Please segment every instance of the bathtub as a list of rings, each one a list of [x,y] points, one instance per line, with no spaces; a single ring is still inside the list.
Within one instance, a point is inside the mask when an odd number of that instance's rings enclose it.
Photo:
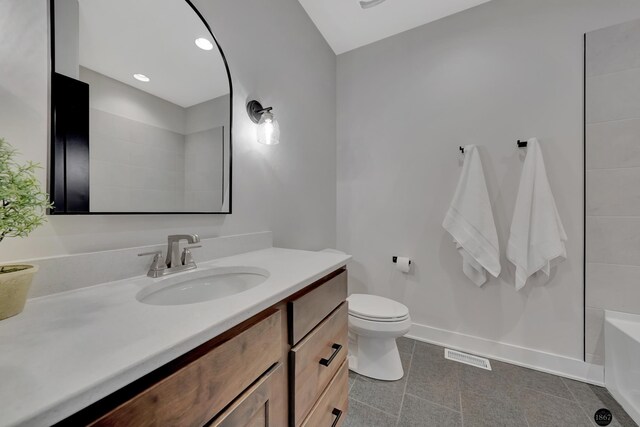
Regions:
[[[605,385],[613,397],[617,400],[636,423],[640,424],[640,316],[606,310],[605,315],[604,335],[605,345]]]

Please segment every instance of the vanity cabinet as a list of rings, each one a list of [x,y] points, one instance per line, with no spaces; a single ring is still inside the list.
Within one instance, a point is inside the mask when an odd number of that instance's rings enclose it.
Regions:
[[[312,427],[338,427],[344,422],[348,403],[347,321],[347,269],[341,268],[206,343],[61,422],[57,426],[105,426],[158,427],[172,426],[263,427],[305,426]]]

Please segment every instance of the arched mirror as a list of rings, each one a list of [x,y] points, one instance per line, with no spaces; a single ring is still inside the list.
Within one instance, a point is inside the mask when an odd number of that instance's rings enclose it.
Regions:
[[[50,0],[52,44],[50,193],[54,205],[51,214],[231,213],[231,151],[232,95],[231,80],[224,55],[207,23],[189,0]]]

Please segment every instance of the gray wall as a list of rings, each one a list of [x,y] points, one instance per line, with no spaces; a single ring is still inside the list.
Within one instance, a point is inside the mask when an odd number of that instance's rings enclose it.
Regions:
[[[102,74],[81,66],[80,70],[79,79],[90,85],[90,107],[98,110],[130,119],[155,127],[168,130],[175,133],[186,134],[187,109],[168,101]]]
[[[184,210],[192,212],[220,211],[223,200],[223,173],[222,166],[224,135],[224,128],[220,127],[201,131],[186,135],[184,149]]]
[[[185,211],[185,126],[187,109],[81,66],[79,79],[89,84],[90,102],[90,211],[95,212],[138,212],[161,211],[168,212]],[[209,205],[208,211],[213,211],[220,207],[220,202]],[[219,179],[210,183],[220,189],[222,185]],[[221,166],[222,159],[218,157]]]
[[[223,126],[227,126],[229,122],[229,95],[225,95],[202,103],[191,106],[186,108],[185,125],[185,133],[188,134]],[[224,135],[227,135],[226,130]]]
[[[90,115],[90,212],[168,212],[185,211],[185,135],[150,125],[118,115],[91,108]],[[220,206],[220,202],[209,205],[209,212]],[[221,188],[221,179],[210,183]]]
[[[80,79],[90,85],[90,96],[91,212],[221,212],[226,181],[223,175],[225,150],[223,146],[224,140],[228,141],[229,99],[227,95],[185,108],[84,67],[80,67]]]
[[[336,175],[335,56],[297,1],[293,0],[195,0],[196,4],[214,29],[229,61],[234,84],[234,140],[233,215],[78,217],[55,217],[28,238],[4,240],[0,246],[0,261],[136,246],[163,242],[167,235],[179,232],[194,232],[206,237],[266,230],[273,230],[276,245],[295,248],[318,249],[335,245]],[[48,13],[46,0],[0,0],[0,133],[22,152],[23,157],[46,165],[48,141]],[[244,111],[247,98],[257,98],[267,105],[272,105],[281,125],[282,143],[275,147],[260,146],[255,139],[255,127]],[[44,170],[39,174],[44,184],[46,174]]]
[[[59,23],[55,28],[55,41],[60,46],[65,46],[65,48],[58,50],[56,61],[56,71],[64,75],[77,79],[79,78],[79,7],[78,0],[58,0],[54,11],[55,17],[55,21]]]
[[[338,247],[352,254],[350,291],[365,291],[395,298],[408,305],[414,323],[426,326],[413,331],[451,338],[477,337],[494,350],[508,344],[516,355],[518,347],[576,360],[583,358],[583,166],[583,33],[640,16],[640,2],[633,0],[494,0],[478,7],[338,56]],[[514,291],[514,267],[502,257],[503,274],[478,288],[462,274],[460,257],[441,224],[452,197],[461,169],[458,146],[470,143],[479,144],[503,253],[506,245],[524,153],[516,148],[516,139],[534,136],[540,138],[550,181],[568,236],[568,260],[555,269],[548,284],[533,279],[522,292]],[[395,271],[390,260],[393,255],[410,256],[415,262],[413,272],[406,276]]]
[[[587,35],[587,233],[587,353],[594,362],[602,364],[604,360],[603,318],[605,309],[640,314],[640,19],[593,32]]]
[[[229,144],[230,138],[229,125],[230,121],[229,94],[186,108],[186,134],[189,135],[220,128],[222,129],[222,140],[215,135],[215,139],[220,145],[216,147],[209,147],[213,152],[222,154],[221,162],[217,165],[225,169],[215,168],[209,163],[207,174],[212,178],[210,182],[216,182],[215,186],[212,186],[206,196],[216,201],[216,211],[228,211],[228,205],[229,179],[230,155]],[[185,197],[186,204],[185,208],[194,211],[197,206],[207,206],[203,200],[192,203],[197,194],[191,193]],[[189,154],[185,153],[185,162],[189,162]],[[191,150],[191,155],[197,154]]]

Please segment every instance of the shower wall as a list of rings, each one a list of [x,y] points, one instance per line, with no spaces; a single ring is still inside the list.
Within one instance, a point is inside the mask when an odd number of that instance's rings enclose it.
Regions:
[[[586,347],[587,361],[603,365],[604,349],[603,322],[604,309],[640,314],[640,19],[588,33],[586,37],[586,261]]]

